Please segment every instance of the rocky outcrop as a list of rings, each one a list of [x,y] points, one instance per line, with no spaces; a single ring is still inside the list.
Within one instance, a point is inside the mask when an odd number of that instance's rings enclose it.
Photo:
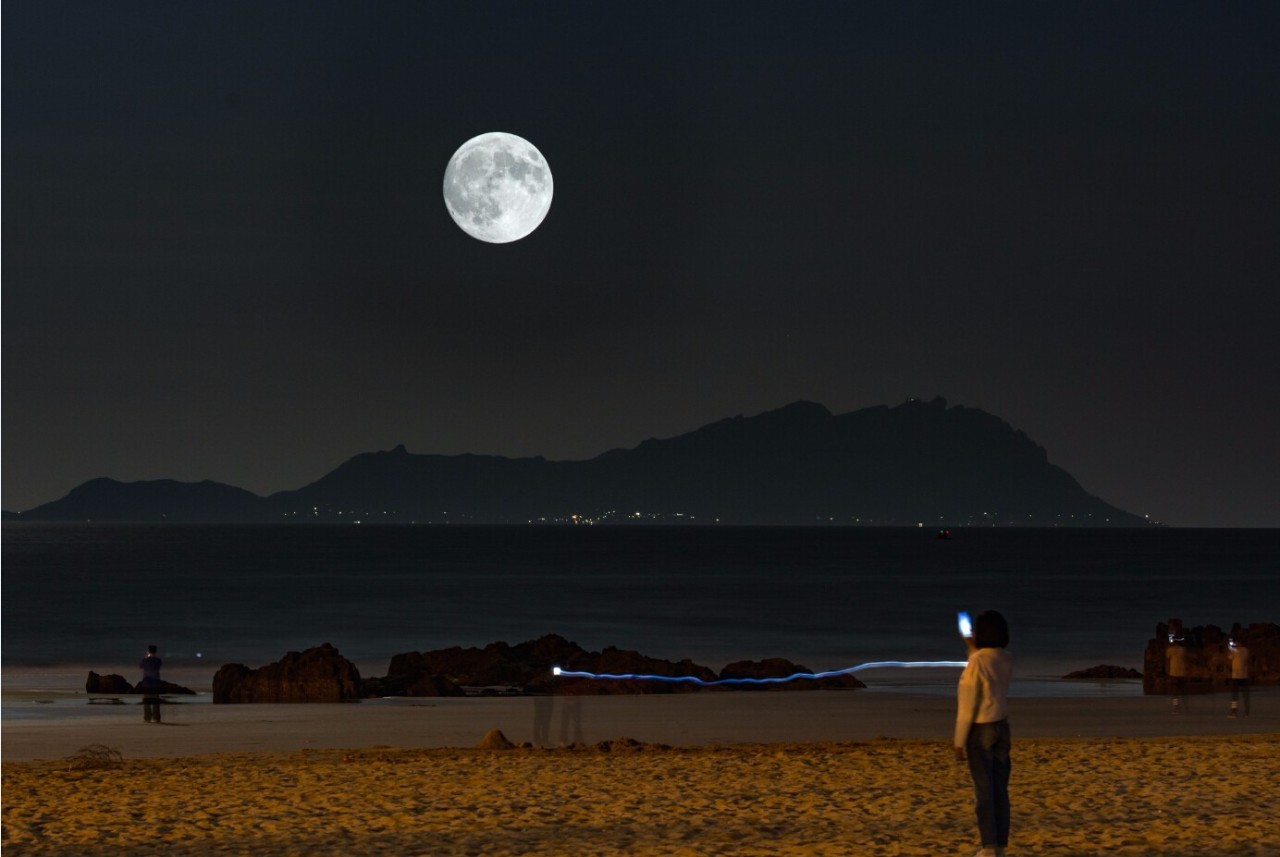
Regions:
[[[1167,694],[1173,692],[1173,684],[1168,674],[1168,652],[1171,646],[1180,646],[1185,650],[1186,680],[1181,692],[1204,693],[1228,689],[1231,672],[1229,640],[1233,639],[1248,648],[1250,657],[1250,674],[1254,685],[1280,685],[1280,626],[1273,623],[1255,623],[1245,627],[1235,624],[1229,633],[1213,625],[1188,627],[1178,618],[1156,624],[1155,637],[1148,641],[1144,655],[1143,688],[1145,694]]]
[[[669,661],[610,646],[599,652],[590,652],[561,636],[551,634],[515,645],[497,641],[482,648],[453,647],[425,652],[400,653],[391,658],[386,676],[365,678],[328,643],[299,654],[291,651],[281,661],[255,670],[241,664],[224,664],[213,678],[214,703],[343,701],[369,697],[438,697],[493,693],[584,695],[674,693],[698,690],[703,686],[693,681],[669,682],[646,679],[594,680],[553,674],[553,668],[598,674],[691,677],[710,683],[720,678],[781,678],[812,671],[806,667],[781,658],[732,663],[718,674],[688,659]],[[854,676],[846,675],[765,685],[729,685],[721,688],[778,689],[862,688],[866,686]]]
[[[162,680],[158,686],[148,689],[144,689],[141,684],[135,685],[134,690],[135,693],[141,693],[148,692],[153,694],[174,695],[196,695],[196,691],[174,683]]]
[[[414,671],[407,667],[402,668],[411,670],[383,677],[370,677],[362,679],[362,695],[367,698],[386,697],[453,697],[466,695],[466,690],[442,675],[432,673],[428,670]]]
[[[813,670],[782,658],[771,658],[760,661],[741,661],[726,665],[719,674],[719,679],[746,678],[754,679],[783,678],[798,674],[812,674]],[[850,673],[814,679],[799,679],[790,682],[762,684],[746,683],[735,687],[750,690],[792,690],[847,689],[866,688],[865,684]]]
[[[515,645],[497,641],[482,648],[454,647],[432,651],[397,654],[391,660],[386,678],[368,679],[365,684],[367,694],[417,696],[454,695],[496,687],[521,693],[591,695],[689,692],[701,688],[698,683],[627,679],[601,681],[553,675],[552,668],[600,674],[678,677],[691,676],[709,683],[720,678],[775,678],[810,672],[808,668],[780,658],[732,663],[719,673],[688,659],[674,662],[650,657],[635,651],[609,647],[599,652],[590,652],[559,635],[551,634]],[[738,688],[806,689],[866,687],[857,678],[849,675],[766,685],[732,685]]]
[[[481,648],[454,647],[426,652],[412,652],[395,655],[388,666],[388,677],[368,682],[369,687],[379,689],[386,695],[455,695],[466,690],[497,687],[525,693],[619,694],[634,693],[665,693],[689,689],[692,685],[647,681],[619,681],[595,682],[566,677],[558,678],[552,675],[553,667],[598,673],[641,673],[669,676],[693,675],[712,681],[716,676],[711,670],[690,661],[670,662],[611,647],[597,653],[588,652],[560,635],[550,634],[537,639],[514,645],[498,641]]]
[[[512,742],[499,730],[493,729],[486,733],[477,745],[477,749],[488,750],[508,750],[515,749],[516,745]]]
[[[86,682],[86,693],[92,695],[117,695],[140,694],[145,693],[141,685],[132,685],[124,677],[114,674],[100,675],[93,671],[89,671]],[[194,690],[163,680],[158,687],[144,689],[151,694],[177,695],[197,695]]]
[[[521,691],[540,692],[550,689],[551,670],[555,666],[565,666],[584,650],[561,636],[553,634],[512,646],[505,642],[494,642],[482,648],[453,647],[425,652],[398,653],[391,659],[388,669],[388,680],[408,683],[408,687],[429,687],[438,679],[447,682],[446,686],[480,688],[491,687],[514,688]]]
[[[1064,680],[1131,679],[1138,679],[1143,677],[1142,673],[1135,669],[1112,665],[1099,665],[1085,669],[1074,671],[1064,676]]]
[[[134,693],[133,686],[124,677],[114,674],[100,675],[93,671],[89,671],[85,688],[87,694],[94,695],[117,695]]]
[[[326,643],[299,653],[290,651],[278,662],[256,669],[240,664],[226,664],[219,669],[213,680],[213,703],[226,703],[340,702],[356,700],[362,697],[361,677],[354,664],[342,656],[332,645]]]
[[[599,653],[585,653],[563,665],[566,669],[612,675],[639,674],[672,677],[690,676],[706,681],[713,681],[718,677],[712,670],[687,659],[676,662],[652,658],[635,651],[608,647]],[[559,683],[560,692],[591,695],[688,692],[700,688],[695,682],[669,682],[649,680],[620,680],[598,681],[568,678],[549,679],[545,681]]]

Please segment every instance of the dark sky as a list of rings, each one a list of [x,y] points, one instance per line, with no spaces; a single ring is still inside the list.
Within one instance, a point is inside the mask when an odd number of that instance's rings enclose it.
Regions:
[[[995,414],[1029,435],[1091,492],[1125,509],[1180,526],[1280,526],[1280,61],[1280,3],[1206,3],[480,3],[30,3],[5,5],[3,23],[3,508],[28,510],[91,478],[217,480],[264,494],[309,484],[354,454],[406,444],[411,453],[475,453],[579,459],[807,398],[838,412],[936,395]],[[556,180],[549,217],[529,238],[501,246],[474,241],[452,224],[440,196],[445,162],[462,141],[494,129],[522,135],[543,151]]]

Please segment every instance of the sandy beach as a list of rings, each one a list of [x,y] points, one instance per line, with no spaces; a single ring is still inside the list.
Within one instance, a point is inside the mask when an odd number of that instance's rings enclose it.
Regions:
[[[968,855],[976,848],[967,770],[952,759],[948,738],[953,701],[944,696],[836,692],[584,698],[580,700],[482,699],[377,701],[352,705],[238,706],[166,705],[164,726],[143,724],[137,705],[77,708],[67,717],[5,720],[3,739],[3,847],[6,854],[315,854]],[[1224,697],[1196,697],[1188,714],[1171,715],[1165,698],[1014,699],[1014,833],[1010,854],[1269,855],[1280,853],[1275,759],[1280,757],[1280,694],[1255,692],[1251,716],[1229,720]],[[548,746],[484,751],[475,745],[492,728],[519,744],[541,738]],[[77,752],[90,744],[109,747],[110,757],[91,760]],[[559,748],[562,730],[581,744]]]

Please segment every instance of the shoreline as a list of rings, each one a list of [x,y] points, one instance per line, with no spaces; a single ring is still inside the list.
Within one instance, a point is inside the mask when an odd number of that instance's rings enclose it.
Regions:
[[[969,773],[950,750],[955,697],[858,690],[579,697],[402,698],[326,704],[164,705],[162,725],[143,723],[140,704],[74,707],[63,717],[3,721],[3,849],[26,855],[214,855],[402,854],[447,857],[494,854],[678,857],[724,853],[750,857],[923,857],[972,853],[977,848]],[[1186,713],[1174,715],[1168,697],[1013,699],[1012,855],[1267,855],[1280,838],[1274,759],[1280,756],[1280,687],[1254,691],[1249,717],[1226,718],[1228,695],[1196,696]],[[493,728],[518,745],[541,734],[545,747],[479,750],[478,743]],[[81,749],[100,744],[120,755],[77,767]],[[582,743],[559,749],[561,736],[579,737]]]
[[[681,747],[746,744],[797,744],[876,740],[949,740],[954,718],[954,693],[850,691],[746,691],[628,696],[408,697],[373,699],[352,703],[247,704],[222,705],[171,698],[162,708],[164,724],[144,724],[140,703],[65,705],[52,712],[37,700],[6,700],[0,746],[2,762],[64,759],[91,743],[118,749],[126,759],[187,757],[223,752],[263,752],[380,747],[423,749],[474,747],[490,729],[499,729],[513,743],[549,747],[623,739]],[[1010,717],[1015,739],[1138,738],[1280,734],[1280,688],[1253,688],[1249,717],[1227,718],[1229,698],[1225,693],[1187,697],[1185,714],[1173,715],[1168,696],[1140,696],[1057,698],[1027,697],[1010,699]]]

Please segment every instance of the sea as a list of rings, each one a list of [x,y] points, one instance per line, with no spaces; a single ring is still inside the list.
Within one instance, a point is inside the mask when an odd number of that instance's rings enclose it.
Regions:
[[[782,657],[818,672],[871,662],[964,660],[956,628],[957,611],[999,610],[1008,618],[1017,666],[1014,694],[1045,696],[1141,694],[1140,682],[1067,682],[1063,674],[1103,663],[1141,669],[1144,649],[1158,623],[1178,616],[1188,625],[1280,622],[1280,530],[955,528],[947,539],[926,528],[569,526],[210,526],[5,523],[3,529],[1,672],[4,696],[83,693],[88,670],[139,679],[138,663],[148,643],[159,646],[165,678],[206,694],[221,664],[266,665],[288,653],[330,642],[367,676],[382,676],[395,653],[522,642],[555,632],[594,652],[613,645],[670,661],[687,658],[716,670],[733,661]],[[957,669],[869,669],[858,676],[879,691],[954,692]]]

